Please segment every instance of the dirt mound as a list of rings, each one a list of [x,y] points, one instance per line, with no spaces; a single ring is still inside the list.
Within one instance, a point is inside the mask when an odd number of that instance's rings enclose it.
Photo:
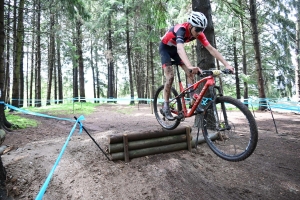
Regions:
[[[260,133],[258,145],[253,155],[244,161],[236,163],[228,162],[219,158],[204,144],[199,146],[191,152],[185,150],[176,152],[154,155],[132,159],[128,164],[121,161],[108,161],[107,159],[86,133],[79,134],[77,128],[74,133],[56,169],[45,194],[44,199],[173,199],[299,199],[300,191],[300,133],[299,128],[300,116],[292,114],[273,113],[279,134],[276,133],[271,114],[267,112],[254,112]],[[73,122],[63,121],[26,115],[26,117],[35,118],[40,122],[37,128],[29,128],[8,133],[4,144],[14,148],[2,156],[2,160],[7,172],[7,189],[12,199],[34,199],[38,193],[54,164],[74,124]],[[122,134],[126,132],[141,132],[161,129],[150,109],[149,105],[130,106],[118,105],[102,105],[97,107],[97,111],[84,117],[83,125],[104,150],[108,145],[108,134]],[[193,117],[181,123],[181,126],[193,125]],[[74,118],[70,115],[65,117]]]

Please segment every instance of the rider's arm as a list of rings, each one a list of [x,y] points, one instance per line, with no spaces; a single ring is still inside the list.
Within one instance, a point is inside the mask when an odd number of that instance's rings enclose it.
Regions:
[[[184,38],[186,30],[185,28],[181,27],[176,30],[176,34],[177,52],[180,57],[182,61],[188,69],[192,70],[193,73],[197,73],[202,71],[197,67],[193,67],[193,66],[189,60],[185,50],[184,47]]]
[[[187,67],[187,68],[192,69],[193,67],[188,58],[184,48],[184,44],[182,43],[178,43],[177,46],[177,51],[180,57],[183,62]]]
[[[214,48],[214,47],[209,44],[210,45],[205,46],[205,47],[210,53],[212,55],[221,62],[222,62],[225,67],[226,68],[232,71],[234,70],[234,69],[223,57],[218,51],[218,50]]]
[[[177,43],[177,51],[181,59],[188,69],[191,70],[192,73],[195,74],[200,73],[198,72],[202,73],[201,72],[200,68],[196,67],[193,67],[188,58],[184,48],[184,44],[183,43],[179,43],[178,45]]]
[[[221,62],[222,62],[224,66],[228,69],[232,71],[234,71],[234,68],[230,66],[230,65],[216,49],[212,46],[211,46],[204,33],[203,32],[198,35],[198,38],[204,47],[209,51],[212,56],[213,56]]]

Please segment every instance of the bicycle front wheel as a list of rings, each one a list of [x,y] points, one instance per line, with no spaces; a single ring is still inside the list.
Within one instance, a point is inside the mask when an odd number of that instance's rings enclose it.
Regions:
[[[217,155],[223,159],[234,162],[241,161],[247,158],[252,154],[256,147],[258,139],[258,131],[257,127],[256,122],[252,114],[249,110],[243,103],[236,99],[229,97],[222,96],[217,98],[215,102],[211,101],[207,106],[203,115],[202,122],[203,128],[203,134],[206,141],[211,150]]]
[[[163,85],[159,87],[156,92],[154,98],[153,107],[154,105],[154,113],[156,118],[158,122],[162,127],[166,129],[171,130],[175,129],[180,123],[180,119],[176,119],[172,121],[170,121],[164,117],[161,110],[163,107],[164,101],[164,97],[163,93],[164,91],[164,87]],[[171,90],[170,99],[170,103],[169,103],[171,111],[173,116],[176,117],[176,114],[174,113],[177,113],[182,110],[182,107],[180,99],[175,99],[176,96],[178,96],[178,94],[176,90],[172,87]]]

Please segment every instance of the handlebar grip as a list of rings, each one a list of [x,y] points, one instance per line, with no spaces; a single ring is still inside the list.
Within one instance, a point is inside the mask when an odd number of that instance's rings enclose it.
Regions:
[[[226,69],[221,71],[225,74],[233,74],[233,71],[229,70],[230,69]]]
[[[200,76],[202,74],[198,71],[197,75]],[[189,70],[190,73],[192,73],[192,70]]]

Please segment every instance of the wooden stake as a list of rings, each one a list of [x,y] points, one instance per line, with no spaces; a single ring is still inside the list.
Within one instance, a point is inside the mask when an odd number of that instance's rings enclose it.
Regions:
[[[190,132],[191,134],[190,128],[188,125],[186,128],[186,139],[188,151],[192,152],[190,151],[192,151],[191,139],[191,135]]]
[[[124,153],[124,159],[127,164],[129,161],[129,156],[128,143],[128,139],[127,134],[125,134],[123,135],[123,139]]]

